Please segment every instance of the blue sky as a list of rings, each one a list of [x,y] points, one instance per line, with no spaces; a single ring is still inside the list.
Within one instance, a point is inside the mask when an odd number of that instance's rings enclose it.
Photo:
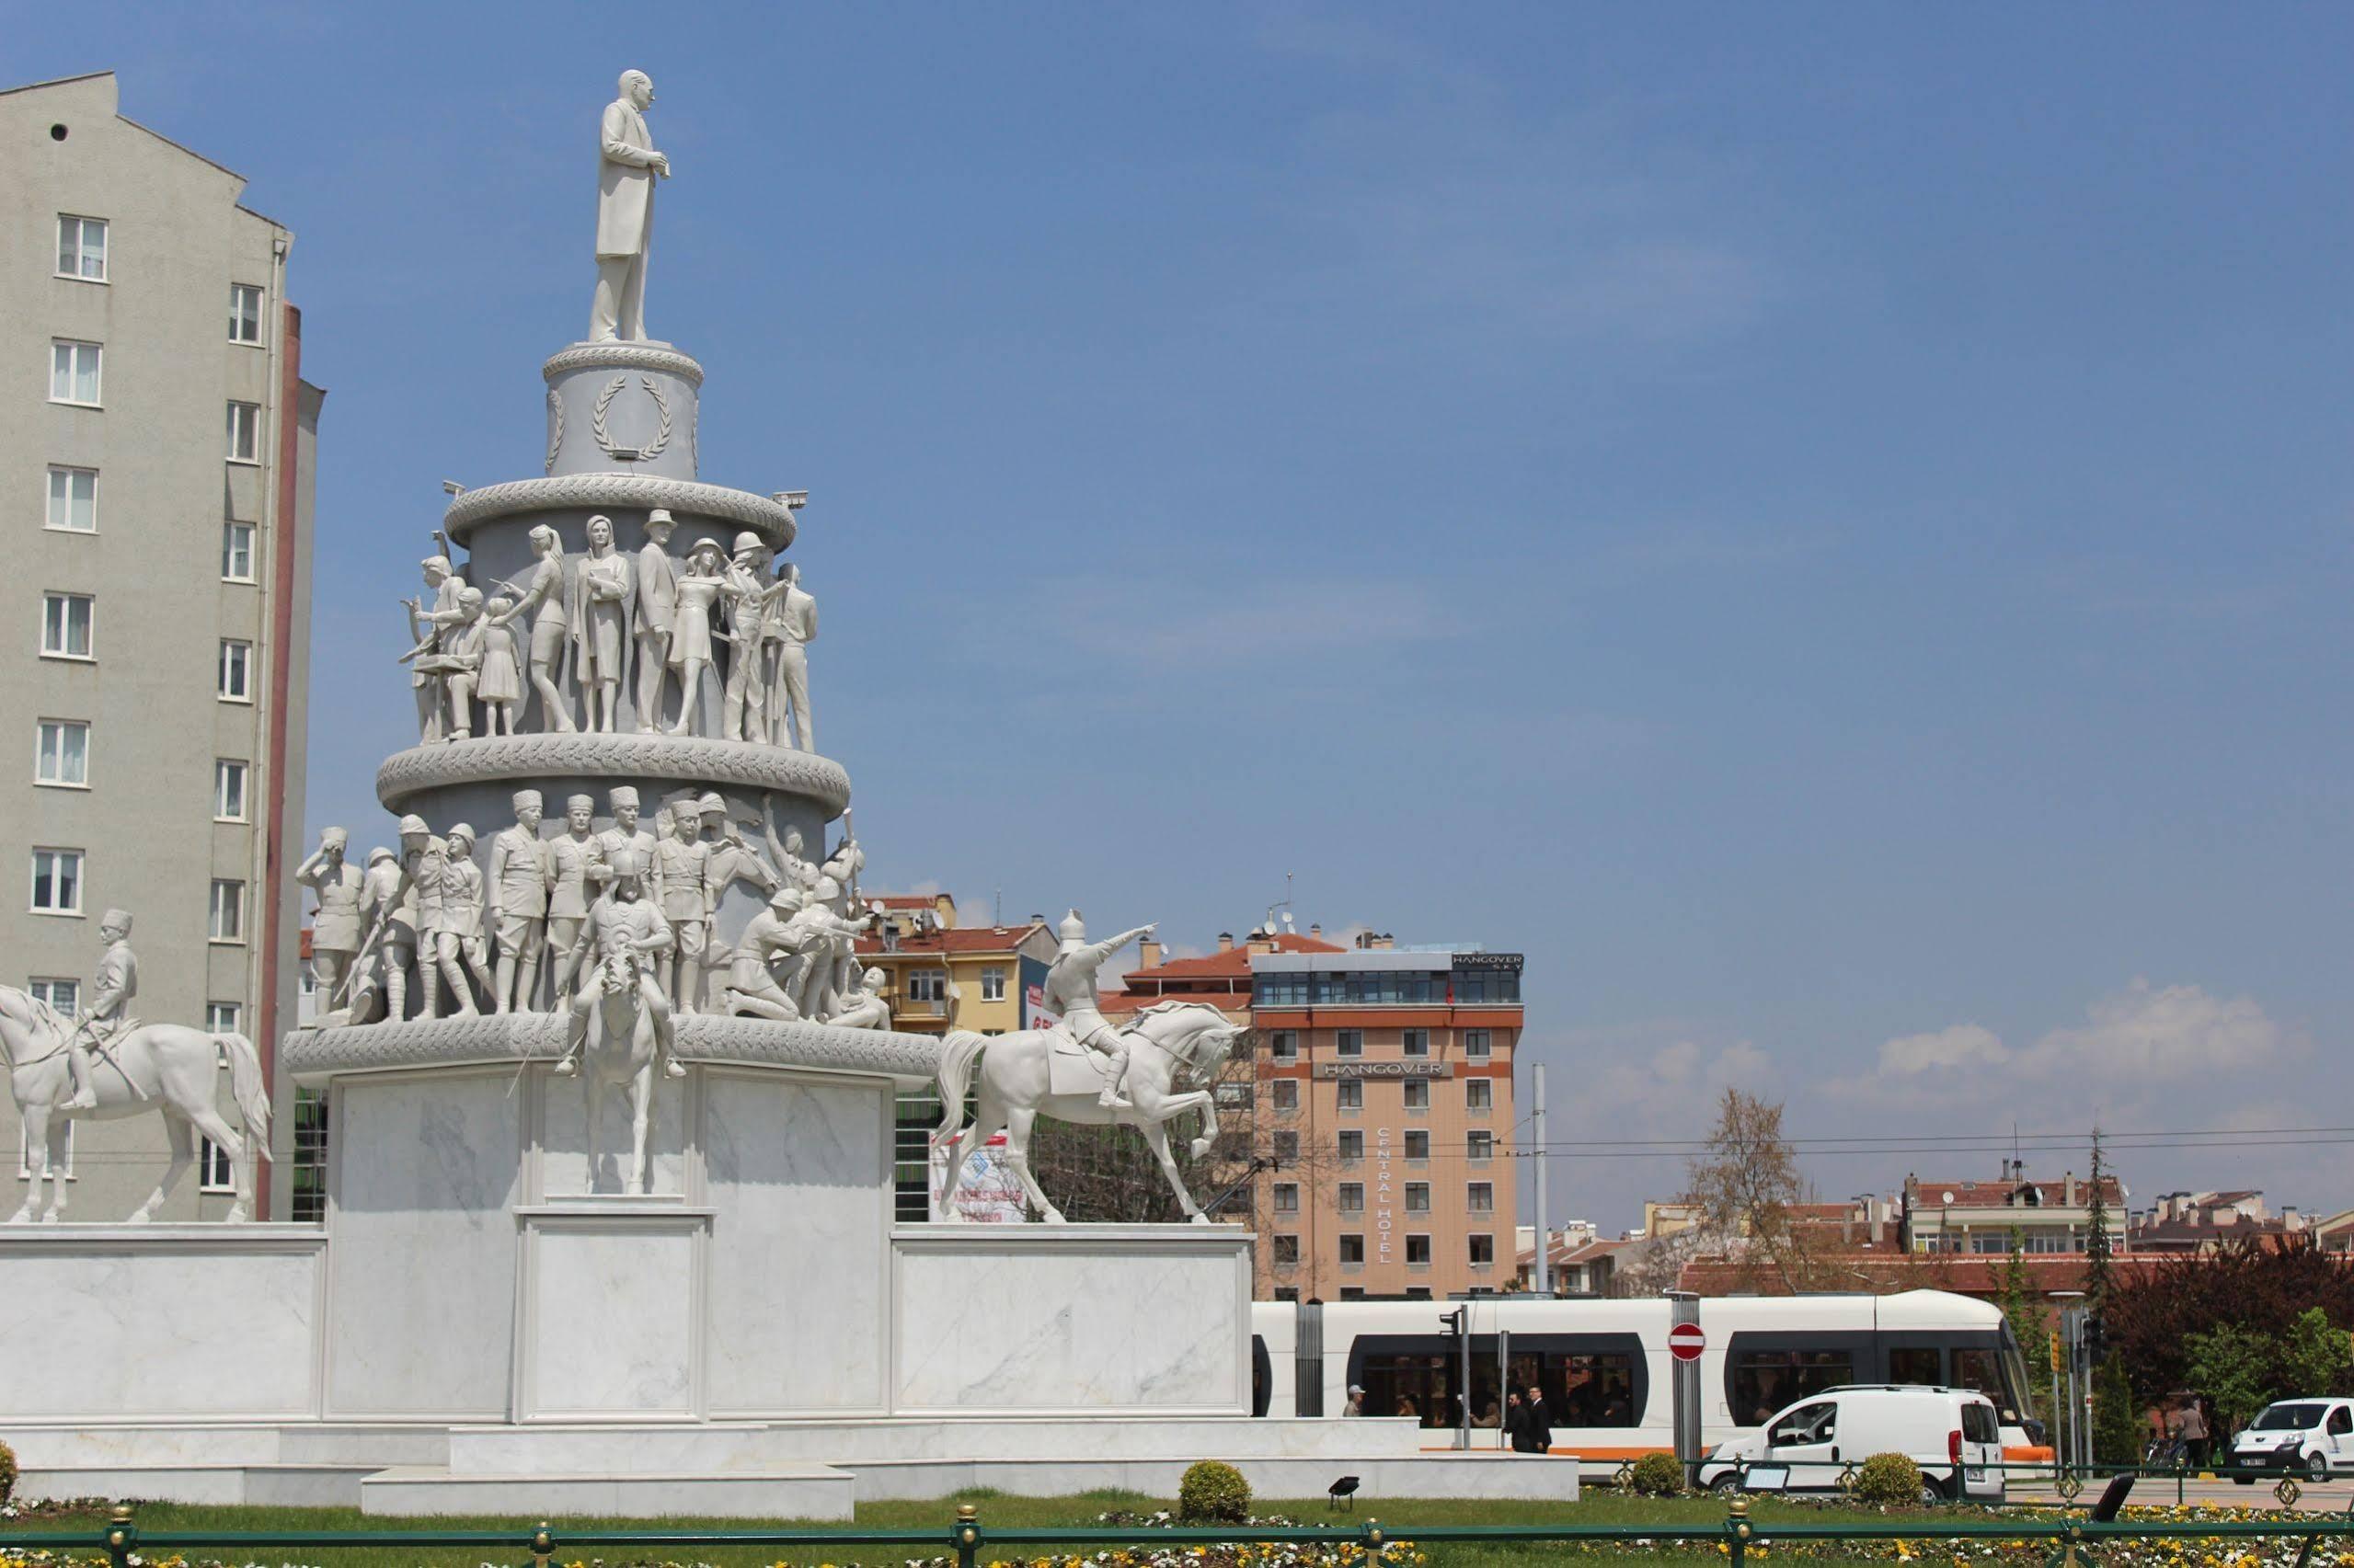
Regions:
[[[2325,7],[1142,6],[669,7],[638,24],[574,7],[115,6],[24,10],[11,28],[10,80],[117,69],[125,112],[247,174],[248,204],[291,225],[309,378],[325,386],[314,689],[310,816],[377,834],[373,764],[412,737],[399,609],[450,478],[474,485],[534,474],[544,432],[537,363],[585,326],[595,117],[625,64],[655,77],[654,136],[672,157],[650,269],[649,323],[706,363],[705,476],[755,490],[810,489],[799,556],[825,618],[813,660],[823,750],[851,768],[875,886],[944,885],[970,910],[1087,910],[1197,948],[1258,918],[1294,873],[1299,918],[1525,951],[1533,1050],[1550,1062],[1557,1139],[1690,1137],[1727,1081],[1788,1097],[1800,1136],[1885,1135],[1889,1152],[1810,1161],[1832,1196],[1925,1174],[1992,1174],[1995,1154],[1932,1152],[1928,1136],[2349,1123],[2349,548],[2354,17]],[[2325,1210],[2354,1204],[2344,1148],[2256,1144],[2129,1154],[2135,1192],[2241,1184]],[[1680,1179],[1676,1161],[1584,1157],[1556,1165],[1554,1210],[1619,1225]]]

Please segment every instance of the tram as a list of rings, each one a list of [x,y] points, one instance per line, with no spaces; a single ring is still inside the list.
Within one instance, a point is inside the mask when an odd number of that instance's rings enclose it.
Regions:
[[[1362,1387],[1365,1416],[1416,1416],[1441,1447],[1463,1420],[1463,1345],[1441,1314],[1469,1310],[1469,1393],[1473,1447],[1499,1446],[1499,1389],[1543,1389],[1556,1449],[1605,1466],[1673,1446],[1669,1302],[1665,1299],[1588,1299],[1474,1297],[1449,1300],[1253,1303],[1254,1410],[1260,1416],[1339,1416],[1351,1386]],[[1704,1299],[1700,1303],[1703,1446],[1751,1433],[1790,1402],[1823,1389],[1856,1383],[1914,1383],[1972,1389],[1987,1393],[2000,1414],[2006,1459],[2050,1459],[2041,1425],[2031,1418],[2024,1364],[2004,1316],[1993,1304],[1945,1291],[1917,1289],[1890,1295],[1837,1294]]]

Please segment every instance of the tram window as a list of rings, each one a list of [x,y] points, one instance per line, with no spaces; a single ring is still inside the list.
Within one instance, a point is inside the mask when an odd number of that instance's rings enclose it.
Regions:
[[[1999,1407],[2011,1404],[2001,1379],[1999,1353],[1994,1349],[1958,1348],[1953,1353],[1952,1386],[1976,1391],[1984,1394]]]
[[[1554,1427],[1613,1427],[1636,1425],[1639,1413],[1636,1402],[1631,1356],[1625,1355],[1547,1352],[1513,1354],[1510,1357],[1510,1388],[1523,1392],[1532,1383],[1543,1387]]]
[[[1731,1357],[1732,1410],[1736,1423],[1742,1425],[1759,1425],[1778,1411],[1805,1396],[1854,1381],[1852,1353],[1843,1350],[1737,1350]]]
[[[1888,1353],[1888,1379],[1893,1383],[1943,1386],[1944,1380],[1940,1352],[1935,1346],[1891,1348]]]

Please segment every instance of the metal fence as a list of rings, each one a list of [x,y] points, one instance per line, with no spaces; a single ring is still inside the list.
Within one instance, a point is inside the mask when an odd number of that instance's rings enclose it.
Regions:
[[[2257,1539],[2302,1542],[2294,1568],[2306,1568],[2321,1540],[2354,1538],[2354,1514],[2263,1520],[2101,1521],[2073,1516],[2056,1519],[1871,1519],[1849,1524],[1754,1520],[1746,1497],[1735,1497],[1721,1519],[1624,1525],[1382,1526],[1377,1520],[1330,1527],[1232,1525],[1150,1528],[986,1526],[975,1505],[962,1505],[943,1528],[925,1529],[600,1529],[587,1520],[575,1525],[436,1529],[235,1531],[199,1528],[144,1529],[129,1506],[118,1507],[103,1529],[6,1531],[0,1548],[105,1551],[115,1568],[133,1568],[134,1553],[198,1549],[504,1548],[528,1554],[537,1568],[548,1568],[557,1552],[575,1546],[669,1548],[798,1548],[830,1558],[842,1547],[885,1546],[955,1557],[960,1568],[975,1568],[984,1549],[1002,1543],[1078,1548],[1292,1543],[1355,1546],[1373,1561],[1391,1545],[1541,1543],[1566,1545],[1682,1543],[1722,1548],[1731,1568],[1741,1568],[1751,1548],[1812,1542],[2043,1543],[2050,1568],[2080,1568],[2079,1553],[2118,1540]]]
[[[2263,1483],[2284,1507],[2295,1506],[2308,1487],[2348,1478],[2343,1475],[2316,1476],[2302,1467],[2201,1465],[2180,1459],[2165,1463],[2112,1464],[2074,1464],[2059,1460],[1998,1462],[1968,1466],[1974,1475],[1984,1471],[2001,1471],[2006,1491],[2018,1486],[2047,1487],[2064,1504],[2073,1504],[2088,1485],[2096,1485],[2120,1474],[2173,1485],[2175,1504],[2185,1505],[2191,1482],[2230,1482],[2251,1487]],[[1843,1493],[1854,1490],[1862,1460],[1790,1462],[1768,1458],[1697,1462],[1696,1470],[1729,1465],[1745,1487],[1751,1470],[1838,1469],[1832,1483]],[[1625,1488],[1632,1482],[1632,1463],[1621,1463],[1612,1478],[1612,1483]]]

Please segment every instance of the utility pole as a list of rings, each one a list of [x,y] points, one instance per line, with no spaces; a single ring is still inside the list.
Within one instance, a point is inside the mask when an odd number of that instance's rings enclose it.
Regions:
[[[1547,1171],[1549,1151],[1546,1142],[1545,1092],[1545,1069],[1543,1063],[1533,1064],[1532,1132],[1535,1156],[1533,1216],[1535,1238],[1534,1265],[1532,1278],[1534,1290],[1541,1298],[1552,1296],[1547,1223]]]

